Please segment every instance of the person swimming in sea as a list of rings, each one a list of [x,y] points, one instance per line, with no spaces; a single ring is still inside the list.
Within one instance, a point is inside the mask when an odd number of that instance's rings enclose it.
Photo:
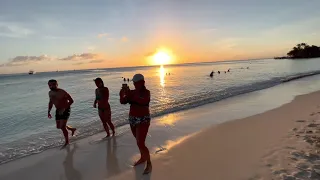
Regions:
[[[95,99],[93,106],[95,108],[97,108],[97,103],[98,105],[98,110],[99,116],[104,128],[107,134],[106,138],[110,136],[109,127],[111,128],[113,136],[115,135],[115,129],[113,124],[111,121],[111,108],[109,102],[109,92],[108,88],[104,86],[104,83],[102,79],[100,78],[95,78],[94,81],[97,87],[97,88],[95,91],[96,98]]]

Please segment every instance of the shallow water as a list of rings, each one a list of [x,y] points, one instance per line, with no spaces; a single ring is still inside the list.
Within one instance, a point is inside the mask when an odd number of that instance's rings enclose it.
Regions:
[[[233,96],[273,86],[293,77],[299,77],[313,73],[317,74],[320,69],[320,59],[310,60],[264,60],[193,64],[158,67],[123,68],[77,71],[40,73],[33,75],[0,75],[0,89],[2,94],[0,98],[0,146],[0,162],[3,162],[59,145],[62,141],[60,133],[55,128],[55,122],[46,118],[48,98],[48,92],[47,81],[53,78],[58,80],[59,86],[69,92],[75,101],[69,122],[80,130],[76,138],[84,138],[103,130],[97,115],[97,110],[92,108],[95,86],[92,80],[96,77],[101,77],[110,90],[110,102],[112,109],[113,120],[118,127],[127,123],[126,119],[128,111],[128,106],[119,105],[118,93],[123,81],[121,77],[131,78],[135,73],[141,73],[145,75],[147,88],[152,92],[151,111],[153,116],[163,115],[168,113],[191,108]],[[212,70],[222,71],[221,75],[216,73],[212,79],[208,75]],[[224,73],[228,68],[232,68],[230,73]],[[130,88],[134,86],[129,83]],[[165,74],[170,72],[170,76]]]

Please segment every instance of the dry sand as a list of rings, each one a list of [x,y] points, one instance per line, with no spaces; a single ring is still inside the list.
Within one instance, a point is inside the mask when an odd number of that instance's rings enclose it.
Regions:
[[[140,176],[143,166],[133,169],[113,178],[126,180],[133,179],[171,180],[182,179],[187,180],[204,179],[213,180],[262,179],[266,180],[277,179],[320,179],[319,175],[320,171],[320,157],[315,147],[318,145],[317,140],[319,133],[318,127],[320,122],[318,119],[320,114],[320,92],[309,94],[296,97],[293,102],[284,105],[279,108],[260,114],[239,120],[228,122],[207,129],[190,137],[185,138],[167,151],[155,157],[153,163],[154,169],[151,175],[147,176]]]

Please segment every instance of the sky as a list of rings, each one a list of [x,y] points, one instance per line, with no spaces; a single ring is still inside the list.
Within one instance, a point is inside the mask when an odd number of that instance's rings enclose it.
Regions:
[[[313,45],[320,45],[320,0],[314,0],[176,0],[47,0],[0,0],[0,73],[14,73],[27,72],[31,69],[37,71],[47,71],[102,68],[115,67],[153,65],[152,57],[156,52],[163,51],[170,55],[172,63],[180,63],[267,58],[284,55],[294,46],[298,43],[304,42]]]

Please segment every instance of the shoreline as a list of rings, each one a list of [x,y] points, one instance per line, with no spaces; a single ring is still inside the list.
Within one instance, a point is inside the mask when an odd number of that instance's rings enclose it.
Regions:
[[[45,175],[58,173],[47,179],[61,179],[61,176],[65,176],[69,173],[81,174],[82,179],[92,179],[93,176],[97,179],[109,178],[126,172],[131,169],[130,165],[138,152],[127,125],[117,130],[121,134],[115,140],[105,141],[100,141],[104,134],[100,133],[73,143],[68,150],[61,150],[57,148],[51,149],[41,153],[6,163],[0,166],[0,179],[19,179],[22,177],[29,179],[39,179]],[[270,88],[230,98],[225,100],[184,111],[182,111],[154,119],[147,141],[147,143],[153,155],[162,154],[165,149],[164,146],[169,145],[168,149],[173,146],[176,146],[176,141],[181,142],[181,138],[188,137],[192,134],[199,132],[202,134],[202,130],[217,126],[222,123],[235,122],[241,122],[243,118],[264,112],[291,101],[297,95],[319,90],[319,86],[314,86],[314,81],[320,79],[320,75],[306,78],[294,81]],[[269,98],[280,93],[284,94],[271,102]],[[182,144],[190,140],[182,141]],[[289,94],[287,90],[291,90]],[[211,118],[214,117],[214,122]]]
[[[158,114],[153,115],[153,118],[157,119],[168,115],[178,113],[182,111],[186,111],[203,106],[205,106],[211,103],[218,103],[218,102],[227,100],[230,98],[234,98],[238,96],[245,96],[248,94],[265,90],[280,85],[285,85],[289,82],[294,80],[295,81],[303,78],[310,77],[319,75],[319,71],[312,71],[314,72],[305,73],[301,73],[294,76],[288,77],[288,78],[278,82],[279,83],[274,83],[265,87],[262,87],[266,89],[257,89],[252,91],[240,93],[236,95],[227,95],[222,99],[221,100],[217,99],[208,99],[208,100],[197,103],[191,105],[191,107],[177,107],[174,109],[163,114],[163,112]],[[28,154],[22,154],[24,150],[29,150],[27,149],[19,149],[15,152],[17,156],[11,159],[6,159],[5,161],[1,159],[1,163],[0,165],[8,163],[34,154],[41,153],[48,150],[59,147],[59,146],[56,141],[56,143],[55,144],[51,144],[47,145],[47,144],[39,148],[34,146],[29,148],[30,149],[34,148],[34,152],[28,152]],[[104,132],[103,130],[100,130],[100,132],[96,132],[93,134],[88,131],[86,131],[75,138],[74,141],[79,141],[83,139],[87,138],[90,136]],[[7,153],[9,151],[3,151],[4,155],[0,158],[4,157],[3,159],[8,158],[5,156],[12,155]],[[19,140],[11,142],[12,143],[18,144],[19,141],[24,140],[22,139]],[[122,123],[119,127],[127,125]],[[49,131],[53,133],[56,131],[54,130]],[[88,137],[88,134],[85,133],[90,133]],[[27,139],[28,137],[24,138]]]

